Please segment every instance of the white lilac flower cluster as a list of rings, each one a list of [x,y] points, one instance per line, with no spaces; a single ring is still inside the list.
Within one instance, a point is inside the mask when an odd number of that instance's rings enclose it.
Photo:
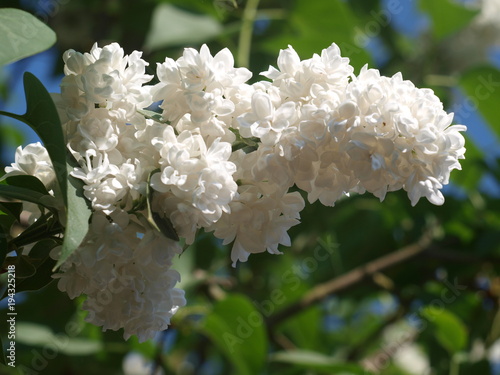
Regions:
[[[232,243],[231,261],[245,261],[251,253],[268,252],[278,254],[280,245],[290,246],[288,230],[298,223],[305,203],[299,192],[290,190],[294,185],[306,192],[309,201],[331,206],[340,198],[351,193],[370,192],[382,200],[389,191],[406,190],[413,206],[423,196],[436,205],[445,201],[440,190],[449,180],[451,170],[461,168],[458,160],[464,158],[464,125],[451,125],[452,114],[447,114],[438,98],[428,89],[419,89],[398,74],[390,78],[381,76],[378,71],[364,67],[357,77],[335,43],[310,59],[301,60],[292,47],[280,52],[277,66],[261,74],[269,79],[248,85],[251,74],[246,68],[235,68],[232,54],[226,48],[213,56],[205,45],[199,51],[189,48],[176,60],[168,58],[156,67],[159,84],[146,85],[153,77],[144,73],[147,65],[138,51],[126,56],[118,44],[114,43],[101,48],[95,45],[89,53],[82,54],[71,50],[64,54],[65,74],[57,101],[69,149],[80,165],[71,174],[84,182],[84,195],[91,203],[93,211],[89,233],[80,247],[66,262],[57,275],[59,288],[73,298],[82,294],[87,296],[84,308],[89,311],[87,320],[106,329],[124,328],[125,337],[135,334],[143,341],[167,327],[173,314],[186,303],[183,291],[174,288],[181,275],[171,269],[173,257],[181,252],[178,242],[164,236],[147,221],[144,201],[155,215],[171,224],[175,233],[190,245],[200,227],[212,233],[226,244]],[[53,187],[54,176],[48,155],[40,144],[18,149],[15,164],[6,169],[7,175],[23,173],[38,176],[46,186]],[[145,112],[158,102],[160,115]]]

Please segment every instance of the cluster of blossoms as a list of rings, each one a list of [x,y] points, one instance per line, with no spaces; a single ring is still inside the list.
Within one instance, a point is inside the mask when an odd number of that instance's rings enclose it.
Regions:
[[[300,192],[290,190],[294,185],[304,191],[309,202],[319,201],[328,207],[347,194],[370,192],[383,201],[387,192],[405,189],[413,206],[423,196],[436,205],[444,202],[440,189],[449,182],[450,170],[459,169],[465,151],[462,125],[450,126],[453,116],[445,112],[441,103],[431,90],[417,88],[397,74],[390,78],[381,76],[377,70],[364,68],[357,77],[335,43],[310,59],[301,60],[291,46],[279,53],[277,66],[261,74],[269,80],[248,84],[251,74],[246,68],[235,68],[232,54],[226,48],[213,56],[205,45],[199,51],[189,48],[176,60],[168,58],[156,67],[159,84],[145,85],[153,78],[145,73],[146,64],[138,51],[126,56],[117,43],[100,48],[96,44],[89,53],[81,54],[71,50],[64,54],[65,72],[60,95],[55,95],[69,149],[80,165],[71,174],[84,182],[84,194],[93,208],[89,233],[79,248],[63,265],[57,275],[59,288],[73,298],[82,294],[87,296],[84,308],[89,311],[87,320],[106,329],[124,329],[125,337],[135,334],[143,341],[167,327],[171,317],[185,302],[183,291],[175,288],[180,276],[171,266],[173,257],[182,251],[175,237],[181,237],[190,245],[201,227],[232,247],[231,258],[234,263],[247,260],[250,253],[269,252],[277,255],[279,245],[291,245],[287,231],[298,222],[305,203]],[[15,164],[6,169],[7,175],[24,173],[38,176],[48,188],[53,189],[55,176],[46,152],[39,143],[17,151]],[[174,235],[166,239],[147,219],[147,210],[172,226]],[[159,114],[143,110],[156,104]]]

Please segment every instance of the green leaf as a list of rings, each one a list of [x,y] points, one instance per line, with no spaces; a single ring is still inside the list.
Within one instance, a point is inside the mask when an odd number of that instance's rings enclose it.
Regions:
[[[464,134],[466,141],[465,148],[466,146],[466,158],[459,161],[462,167],[462,171],[455,171],[451,173],[451,181],[460,186],[468,191],[472,191],[476,190],[486,169],[484,167],[484,155],[474,144],[471,139]]]
[[[38,290],[44,287],[52,281],[52,269],[56,261],[49,257],[50,252],[54,247],[59,245],[58,241],[51,239],[46,239],[40,241],[32,247],[28,256],[22,255],[15,258],[16,272],[15,271],[16,281],[16,293],[24,291],[29,291]],[[7,292],[1,297],[5,297]]]
[[[129,338],[128,343],[130,345],[130,349],[137,352],[142,354],[145,358],[152,358],[156,355],[157,351],[156,343],[152,340],[150,340],[140,343],[138,338],[134,335]]]
[[[369,374],[365,369],[358,365],[346,363],[342,363],[326,355],[312,351],[302,350],[291,350],[289,351],[278,352],[270,355],[270,361],[289,364],[295,367],[311,370],[329,372],[337,374],[345,373],[348,374],[357,374],[364,375]]]
[[[16,292],[27,291],[32,291],[39,290],[43,288],[54,280],[52,277],[53,273],[52,270],[56,262],[53,258],[47,257],[37,266],[35,274],[27,278],[20,280],[16,283]]]
[[[323,324],[322,319],[324,313],[318,306],[314,306],[303,311],[286,320],[283,324],[283,328],[285,335],[291,339],[297,346],[303,349],[315,350],[322,346],[322,342],[320,339],[321,331],[320,326]]]
[[[18,255],[17,257],[16,268],[16,279],[21,279],[28,278],[32,276],[36,273],[36,268],[32,261],[28,256],[22,255]]]
[[[211,40],[220,34],[223,30],[222,25],[214,18],[210,16],[191,13],[169,4],[162,3],[157,6],[152,17],[151,27],[146,38],[145,49],[155,50],[176,45],[180,45],[197,44]]]
[[[262,316],[247,297],[242,295],[232,294],[215,304],[213,311],[207,315],[205,320],[202,325],[202,330],[218,347],[226,356],[228,360],[232,363],[238,374],[244,375],[248,374],[251,375],[260,373],[266,361],[268,343],[266,335],[266,331]]]
[[[41,52],[51,47],[56,41],[56,35],[50,28],[31,14],[19,9],[9,8],[0,9],[0,32],[2,43],[0,43],[0,65],[4,65]]]
[[[3,228],[1,232],[0,230],[0,266],[2,266],[4,262],[8,252],[7,240],[7,236],[5,232],[3,232]]]
[[[279,49],[287,48],[289,44],[294,48],[302,59],[310,58],[315,53],[319,54],[321,50],[327,48],[334,42],[340,47],[342,56],[349,57],[351,65],[358,69],[364,65],[371,62],[371,57],[363,48],[356,38],[356,30],[363,30],[364,26],[350,9],[349,4],[341,0],[332,0],[328,1],[294,1],[291,13],[287,18],[286,24],[290,31],[281,33],[274,37],[266,38],[263,44],[267,52],[276,55]]]
[[[50,95],[41,82],[33,75],[27,72],[24,76],[24,85],[27,107],[26,113],[22,116],[22,120],[32,128],[40,138],[46,148],[52,162],[63,198],[66,204],[67,181],[66,158],[67,151],[61,124],[57,110],[53,101]]]
[[[29,252],[29,257],[34,259],[43,260],[44,260],[49,257],[49,255],[52,249],[57,246],[61,244],[60,243],[54,239],[45,239],[36,243]]]
[[[136,111],[145,117],[145,118],[154,120],[157,122],[166,124],[170,124],[170,122],[169,121],[165,121],[161,114],[153,111],[147,110],[138,110]]]
[[[11,247],[11,249],[19,248],[26,245],[31,244],[36,242],[42,238],[47,238],[62,233],[63,229],[58,220],[54,216],[49,213],[47,213],[40,216],[36,221],[14,238],[10,239],[9,244]]]
[[[7,185],[0,185],[0,196],[5,198],[16,199],[20,200],[34,203],[45,207],[51,209],[56,208],[58,204],[57,200],[52,196],[43,194],[37,191],[26,188],[19,187]]]
[[[25,123],[33,129],[42,141],[49,155],[53,165],[59,185],[60,191],[63,195],[64,202],[67,203],[67,196],[66,198],[67,186],[66,153],[66,146],[59,117],[55,106],[50,95],[42,84],[35,76],[27,71],[24,76],[24,85],[27,109],[25,115],[18,115],[7,112],[0,111],[0,114],[16,119]]]
[[[2,353],[0,353],[0,364],[7,366],[7,362],[5,354],[6,350],[2,350]],[[4,346],[3,341],[4,341],[0,335],[0,346],[3,348],[7,348],[10,346]]]
[[[43,183],[36,177],[29,175],[15,175],[6,178],[7,184],[11,186],[15,186],[32,190],[40,193],[45,195],[49,195],[47,190]]]
[[[0,138],[4,143],[9,145],[13,147],[16,147],[22,144],[25,144],[25,134],[22,132],[15,126],[4,123],[0,129]]]
[[[2,265],[9,250],[8,243],[8,239],[11,238],[11,229],[13,224],[19,221],[21,210],[22,212],[22,204],[14,202],[0,202],[0,265]]]
[[[12,216],[15,220],[19,221],[20,215],[22,211],[22,203],[16,202],[0,202],[0,211],[7,215]]]
[[[68,175],[73,168],[69,163],[73,161],[72,157],[67,155],[66,145],[63,134],[62,128],[56,108],[49,93],[38,79],[30,73],[24,73],[24,84],[27,107],[26,113],[22,115],[16,115],[11,113],[0,111],[1,114],[11,117],[26,123],[35,131],[42,141],[51,159],[57,177],[59,189],[67,208],[67,221],[65,225],[64,240],[60,257],[55,268],[59,267],[78,247],[87,233],[91,212],[89,204],[83,195],[83,182]]]
[[[421,0],[420,5],[422,10],[428,13],[432,21],[432,29],[434,37],[439,40],[456,32],[463,28],[478,14],[478,10],[471,9],[459,4],[460,3],[450,0],[442,0],[438,1],[434,0]]]
[[[497,136],[500,135],[500,116],[498,116],[498,103],[500,103],[500,71],[494,67],[488,66],[482,66],[470,70],[463,74],[460,79],[459,84],[468,97],[466,108],[464,104],[463,110],[467,116],[467,111],[474,111],[476,107],[484,118],[488,123]]]
[[[468,341],[468,334],[467,329],[463,322],[456,315],[450,311],[442,308],[437,308],[433,306],[427,306],[422,309],[422,316],[432,324],[435,330],[435,337],[442,346],[452,354],[464,349],[465,349]]]
[[[16,326],[16,340],[20,343],[32,346],[45,347],[54,347],[54,343],[59,351],[67,355],[87,355],[94,354],[102,350],[102,342],[88,339],[70,337],[63,334],[54,334],[49,327],[34,323],[19,321]]]
[[[64,235],[64,241],[62,247],[60,256],[54,268],[57,269],[79,246],[88,232],[89,228],[89,220],[92,212],[89,207],[89,203],[83,195],[83,181],[77,179],[69,175],[67,189],[67,199],[68,203],[67,210],[67,220]],[[68,173],[72,170],[71,166],[67,163]]]

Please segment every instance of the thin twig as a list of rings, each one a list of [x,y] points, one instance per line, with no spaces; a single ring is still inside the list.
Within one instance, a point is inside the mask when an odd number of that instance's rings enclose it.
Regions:
[[[238,48],[237,60],[238,66],[243,67],[249,67],[250,53],[251,45],[252,43],[253,25],[257,15],[257,11],[260,0],[248,0],[244,9],[242,19],[242,24],[240,33],[239,37]]]
[[[427,233],[417,242],[407,246],[354,269],[347,273],[315,287],[306,294],[298,301],[289,305],[289,306],[269,317],[267,320],[268,327],[271,327],[285,320],[295,314],[302,311],[325,298],[331,294],[347,289],[374,275],[375,273],[383,271],[398,264],[405,262],[424,252],[430,245],[432,239],[431,234]]]

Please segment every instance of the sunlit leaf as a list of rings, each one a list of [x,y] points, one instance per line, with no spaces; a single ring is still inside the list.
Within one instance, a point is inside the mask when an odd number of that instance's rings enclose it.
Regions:
[[[482,66],[470,70],[463,74],[459,82],[460,86],[468,96],[467,103],[467,107],[464,106],[464,111],[472,111],[477,108],[488,124],[498,137],[500,134],[500,116],[498,116],[498,103],[500,103],[500,71],[494,67],[486,66]]]
[[[324,354],[305,350],[292,350],[288,351],[278,352],[271,355],[270,360],[276,362],[286,363],[293,366],[309,370],[323,371],[333,373],[340,373],[365,375],[369,373],[359,365],[347,363],[342,363]]]
[[[83,194],[83,181],[70,176],[68,177],[67,193],[68,200],[67,213],[67,220],[64,235],[64,240],[60,256],[56,264],[55,268],[57,268],[78,248],[89,229],[89,220],[91,213],[89,206],[89,204]],[[73,168],[67,163],[68,173]]]
[[[478,11],[459,4],[458,2],[450,0],[441,0],[437,1],[433,0],[420,0],[421,9],[428,13],[432,21],[432,26],[433,34],[437,39],[441,39],[452,34],[457,31],[463,28],[477,15]]]
[[[27,12],[18,9],[8,8],[0,9],[0,32],[2,43],[0,43],[0,66],[41,52],[51,47],[56,41],[56,35],[49,27],[34,16]]]
[[[156,121],[157,122],[162,123],[169,124],[170,122],[164,120],[164,119],[161,114],[153,111],[147,110],[138,110],[137,112],[144,116],[144,117],[148,119],[152,119]]]
[[[267,342],[266,332],[262,316],[246,296],[233,294],[215,304],[213,311],[207,316],[202,326],[202,331],[215,343],[237,370],[237,374],[258,374],[262,369],[266,360],[268,343]]]
[[[352,65],[357,69],[371,62],[371,58],[365,50],[363,45],[356,38],[356,30],[363,30],[363,24],[349,8],[349,4],[341,0],[333,0],[329,1],[297,1],[293,3],[290,14],[287,18],[287,24],[290,30],[279,33],[276,36],[272,35],[263,42],[267,51],[277,56],[279,49],[284,49],[291,45],[299,54],[302,59],[310,58],[315,53],[319,54],[321,50],[328,47],[333,43],[339,45],[342,55],[349,57]]]
[[[211,40],[223,31],[221,24],[213,17],[206,15],[195,14],[176,7],[170,4],[160,3],[156,8],[154,12],[150,30],[146,38],[145,48],[155,50],[175,45],[197,44]]]
[[[55,335],[49,327],[39,324],[22,321],[16,324],[16,340],[21,343],[28,345],[42,347],[52,347],[57,343],[57,349],[62,353],[69,355],[89,355],[99,352],[102,348],[102,342],[81,338],[70,337],[63,334]]]
[[[302,349],[309,349],[313,350],[317,349],[320,344],[321,346],[321,340],[319,340],[321,332],[322,318],[323,314],[320,308],[316,307],[313,307],[296,315],[284,322],[283,327],[285,333]]]
[[[467,329],[463,322],[452,312],[443,308],[439,308],[432,306],[428,306],[422,309],[422,316],[434,326],[434,333],[435,337],[440,344],[452,354],[464,349],[467,344],[468,338],[468,334]]]

